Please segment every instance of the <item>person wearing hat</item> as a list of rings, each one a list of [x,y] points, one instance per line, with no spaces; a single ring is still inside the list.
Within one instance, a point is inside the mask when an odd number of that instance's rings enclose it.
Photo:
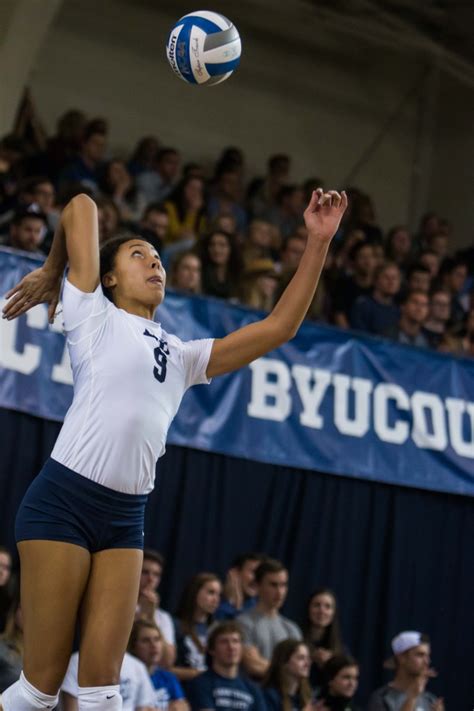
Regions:
[[[271,311],[275,302],[275,297],[279,281],[279,276],[275,269],[275,265],[272,259],[266,258],[259,258],[249,261],[245,267],[242,289],[242,303],[250,307],[266,311]]]
[[[392,641],[393,656],[385,662],[384,667],[395,669],[395,675],[393,680],[373,693],[369,702],[368,711],[444,711],[444,699],[438,698],[425,690],[429,679],[436,676],[436,672],[430,666],[430,641],[428,636],[416,631],[404,631],[397,635]]]
[[[48,227],[47,216],[34,202],[33,204],[19,208],[15,214],[13,219],[10,225],[9,234],[5,244],[15,249],[36,253],[40,253],[40,246],[47,232]]]

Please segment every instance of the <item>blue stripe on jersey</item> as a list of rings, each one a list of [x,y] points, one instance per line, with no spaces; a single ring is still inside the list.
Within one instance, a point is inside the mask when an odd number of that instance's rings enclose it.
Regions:
[[[207,34],[212,34],[218,32],[225,31],[216,24],[204,18],[197,16],[192,17],[188,17],[183,20],[183,23],[186,27],[195,25],[201,29]]]
[[[197,83],[192,72],[190,58],[190,36],[192,28],[192,24],[185,24],[178,36],[176,44],[176,62],[179,70],[184,78],[191,83]]]
[[[208,72],[210,76],[217,76],[232,71],[237,68],[240,62],[240,57],[229,62],[217,63],[206,63],[205,65]]]

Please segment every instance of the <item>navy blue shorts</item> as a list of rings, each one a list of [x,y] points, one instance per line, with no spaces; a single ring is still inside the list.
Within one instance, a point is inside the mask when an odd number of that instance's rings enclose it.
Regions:
[[[144,518],[147,495],[132,495],[113,490],[78,474],[53,459],[49,459],[27,490],[17,514],[15,526],[16,542],[27,540],[50,540],[66,542],[81,546],[93,553],[103,550],[115,548],[126,548],[143,549],[144,529]]]

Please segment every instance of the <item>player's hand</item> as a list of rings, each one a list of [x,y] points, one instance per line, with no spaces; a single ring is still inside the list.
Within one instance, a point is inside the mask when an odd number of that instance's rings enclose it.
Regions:
[[[40,303],[48,303],[48,319],[51,324],[54,320],[54,317],[59,299],[62,280],[62,275],[59,276],[50,271],[45,265],[28,274],[16,285],[6,293],[7,302],[3,309],[2,317],[11,320],[18,317]]]
[[[343,215],[347,208],[348,202],[347,196],[344,190],[340,193],[333,191],[324,192],[321,187],[313,191],[311,199],[304,213],[305,224],[308,230],[309,238],[315,237],[326,242],[330,242],[337,230]]]

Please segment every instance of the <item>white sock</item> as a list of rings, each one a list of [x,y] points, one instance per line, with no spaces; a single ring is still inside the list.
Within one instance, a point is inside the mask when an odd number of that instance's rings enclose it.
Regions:
[[[122,698],[120,694],[120,685],[112,686],[90,687],[78,687],[78,703],[79,711],[122,711]]]
[[[1,699],[4,711],[37,711],[56,708],[58,701],[58,694],[54,696],[44,694],[29,683],[22,671],[18,681],[3,692]]]

